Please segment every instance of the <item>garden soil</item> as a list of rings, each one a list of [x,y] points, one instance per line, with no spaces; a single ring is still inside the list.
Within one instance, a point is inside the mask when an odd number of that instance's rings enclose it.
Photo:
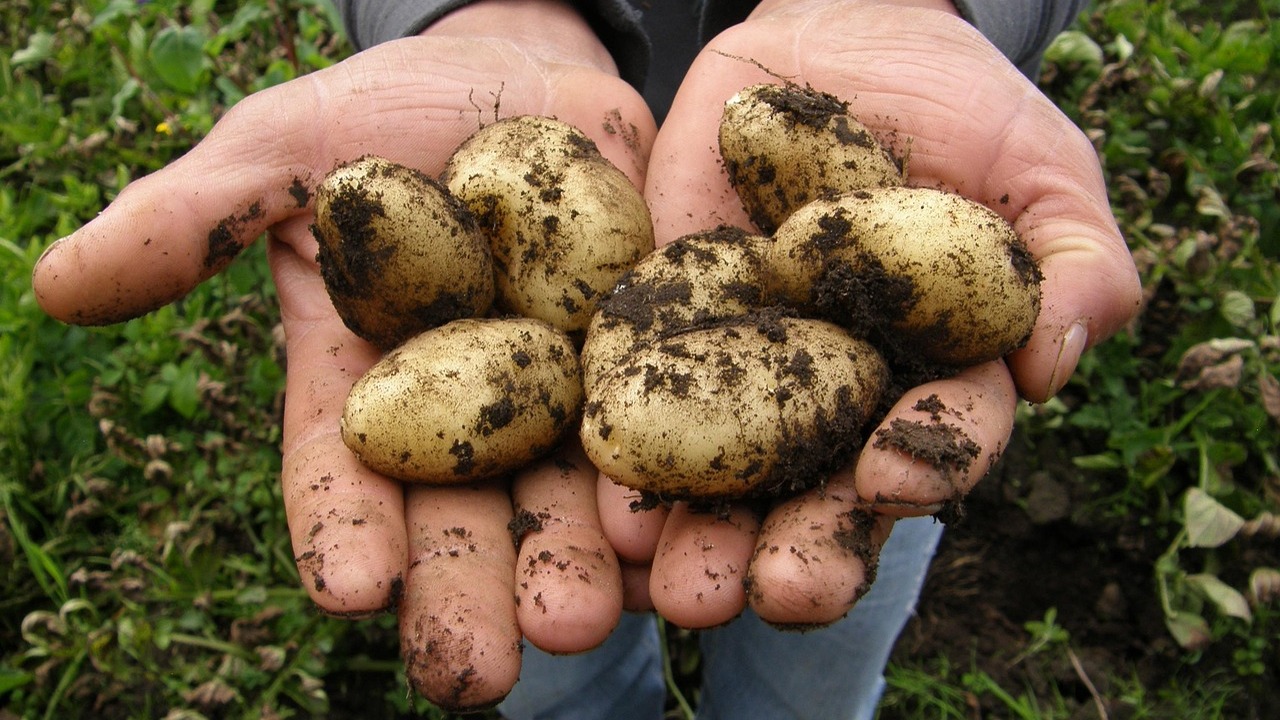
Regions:
[[[1201,663],[1190,662],[1166,629],[1153,575],[1154,562],[1167,547],[1132,517],[1102,521],[1086,503],[1098,493],[1073,474],[1072,458],[1092,451],[1063,444],[1073,442],[1064,436],[1037,439],[1036,447],[1016,433],[1001,461],[965,499],[962,513],[949,524],[929,573],[916,613],[901,636],[892,660],[898,664],[939,673],[947,666],[952,685],[966,672],[984,672],[1015,698],[1034,694],[1042,710],[1050,708],[1056,687],[1070,718],[1104,718],[1111,720],[1135,717],[1135,706],[1123,699],[1138,683],[1145,696],[1139,707],[1151,710],[1162,688],[1205,684],[1204,667],[1231,667],[1230,658],[1211,658],[1212,653],[1231,653],[1228,641],[1206,649]],[[1240,692],[1230,697],[1221,718],[1280,718],[1275,667],[1267,677],[1258,679],[1259,692]],[[1026,624],[1045,621],[1050,608],[1056,612],[1053,622],[1068,634],[1065,649],[1061,643],[1030,653],[1034,637]],[[1015,717],[1015,712],[988,693],[972,693],[966,698],[970,718]],[[904,717],[904,710],[886,706],[880,720]]]

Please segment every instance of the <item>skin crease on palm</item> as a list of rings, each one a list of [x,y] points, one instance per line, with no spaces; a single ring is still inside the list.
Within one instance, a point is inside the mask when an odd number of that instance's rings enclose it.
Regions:
[[[783,624],[829,623],[851,607],[868,559],[847,554],[811,527],[829,527],[862,498],[878,498],[889,515],[921,514],[965,492],[1008,438],[1016,395],[1042,401],[1062,385],[1085,346],[1114,332],[1136,310],[1137,278],[1111,217],[1089,144],[998,53],[936,1],[770,3],[761,6],[750,21],[718,38],[693,67],[659,137],[639,94],[617,78],[611,58],[576,13],[556,0],[487,0],[454,12],[416,38],[381,45],[330,68],[242,101],[189,155],[126,189],[99,217],[46,253],[33,272],[37,299],[51,315],[70,322],[100,324],[125,320],[169,303],[221,269],[234,253],[210,245],[215,236],[244,245],[268,231],[270,261],[280,298],[289,359],[281,481],[299,571],[317,606],[329,613],[360,617],[398,604],[404,653],[414,687],[437,704],[457,708],[488,706],[506,694],[518,675],[520,637],[554,652],[585,650],[599,643],[616,624],[621,607],[657,607],[676,624],[704,628],[730,620],[749,602],[764,618]],[[934,393],[963,414],[963,429],[984,451],[967,476],[948,480],[894,453],[867,449],[856,468],[832,478],[826,492],[784,502],[763,520],[746,508],[731,508],[723,518],[693,513],[686,507],[632,514],[631,493],[596,475],[574,447],[509,480],[458,488],[406,487],[361,467],[337,436],[345,392],[378,355],[337,320],[317,271],[309,211],[296,197],[338,163],[372,152],[436,175],[460,140],[494,115],[549,114],[578,126],[647,194],[660,242],[723,222],[747,223],[713,152],[722,102],[746,84],[773,79],[762,68],[853,101],[853,111],[886,137],[910,138],[912,184],[945,186],[986,202],[1011,220],[1043,263],[1045,308],[1031,344],[1010,358],[916,390],[898,406],[909,416],[915,399]],[[794,546],[824,557],[822,573],[801,567],[770,548]],[[506,527],[519,510],[543,520],[515,548]],[[893,520],[886,515],[867,532],[874,546],[886,537]],[[561,561],[578,572],[551,572]]]

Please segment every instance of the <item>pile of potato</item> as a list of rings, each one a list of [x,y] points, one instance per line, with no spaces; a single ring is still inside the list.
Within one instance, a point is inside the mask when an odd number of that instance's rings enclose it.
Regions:
[[[452,484],[505,474],[549,451],[576,427],[584,400],[577,346],[597,303],[636,262],[654,248],[651,219],[641,194],[580,130],[548,118],[524,116],[489,124],[454,151],[441,181],[372,155],[339,167],[327,176],[316,192],[314,233],[318,241],[320,271],[339,316],[354,333],[389,352],[352,387],[342,417],[342,439],[364,464],[389,476],[423,483]]]
[[[684,237],[641,260],[602,304],[589,329],[583,353],[586,403],[580,438],[593,464],[616,481],[663,499],[719,500],[792,494],[819,483],[859,452],[865,427],[896,399],[887,397],[893,372],[907,366],[942,374],[1002,356],[1027,342],[1040,308],[1040,271],[1024,245],[1003,218],[980,204],[941,190],[906,187],[902,165],[832,96],[790,83],[749,87],[727,102],[720,130],[720,151],[731,182],[761,236],[728,227]]]
[[[547,118],[518,117],[485,127],[458,149],[441,182],[371,157],[334,171],[316,195],[321,269],[338,311],[354,332],[385,348],[395,348],[353,388],[343,418],[343,437],[362,461],[387,475],[420,482],[460,482],[509,472],[558,444],[574,426],[591,462],[616,481],[661,499],[715,500],[786,495],[813,485],[857,454],[866,427],[889,405],[894,372],[908,365],[948,372],[997,358],[1026,343],[1040,309],[1040,272],[1027,249],[1003,218],[980,204],[941,190],[906,187],[902,164],[832,96],[790,83],[749,87],[727,102],[719,138],[724,165],[759,234],[732,227],[710,228],[653,251],[652,223],[642,197],[579,131]],[[520,316],[513,320],[473,319],[497,313]]]

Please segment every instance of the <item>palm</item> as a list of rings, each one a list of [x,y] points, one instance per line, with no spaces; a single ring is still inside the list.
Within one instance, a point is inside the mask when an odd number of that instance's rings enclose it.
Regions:
[[[513,43],[419,37],[380,46],[318,73],[254,96],[234,108],[204,141],[178,162],[126,189],[101,216],[50,252],[33,277],[40,302],[54,316],[77,323],[107,323],[129,319],[172,301],[224,267],[242,246],[269,231],[269,258],[279,293],[289,361],[284,431],[282,485],[293,543],[304,584],[322,610],[357,617],[399,605],[405,654],[413,684],[438,704],[460,707],[488,704],[505,695],[518,674],[521,635],[552,651],[584,650],[600,642],[617,621],[622,589],[616,563],[595,522],[594,472],[575,455],[528,470],[513,482],[454,488],[405,487],[362,467],[340,441],[338,421],[348,388],[377,357],[375,349],[349,332],[334,311],[318,272],[308,195],[335,164],[374,153],[435,175],[461,140],[494,117],[528,113],[555,116],[582,128],[640,186],[653,124],[640,98],[620,80],[590,66],[542,61]],[[519,566],[508,525],[516,507],[543,517],[542,531],[525,537]],[[538,572],[531,561],[547,551],[582,568],[579,574]]]
[[[679,506],[668,516],[631,517],[620,509],[626,493],[602,480],[606,532],[623,558],[637,564],[653,563],[646,590],[658,611],[686,625],[707,626],[725,622],[749,603],[764,619],[781,623],[830,622],[846,612],[857,598],[848,588],[866,576],[869,558],[832,541],[850,511],[873,502],[884,517],[869,534],[872,547],[883,540],[894,515],[928,514],[963,496],[998,454],[1010,432],[1017,395],[1040,401],[1052,395],[1070,373],[1087,337],[1099,339],[1115,331],[1135,311],[1137,286],[1132,262],[1113,222],[1093,150],[1071,123],[971,28],[945,14],[832,3],[793,14],[762,12],[714,40],[690,69],[655,144],[646,187],[659,243],[723,223],[751,227],[716,154],[721,104],[745,85],[790,80],[851,100],[851,111],[886,141],[909,154],[909,184],[947,188],[983,202],[1009,219],[1042,264],[1044,307],[1029,345],[1008,358],[908,392],[889,416],[927,422],[930,413],[913,408],[920,399],[936,394],[951,411],[946,418],[983,450],[966,472],[947,474],[893,450],[866,447],[852,472],[837,474],[826,487],[773,509],[761,523],[742,507],[726,518],[698,516]]]

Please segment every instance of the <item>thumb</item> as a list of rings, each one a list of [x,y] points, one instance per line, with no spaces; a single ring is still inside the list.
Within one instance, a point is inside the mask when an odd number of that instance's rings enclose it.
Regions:
[[[451,151],[480,125],[483,98],[501,98],[502,114],[547,113],[580,124],[598,121],[609,102],[625,109],[617,117],[630,119],[639,100],[622,93],[620,79],[602,85],[602,75],[567,67],[540,65],[509,43],[448,38],[411,38],[381,45],[332,67],[250,96],[231,109],[190,153],[167,167],[128,186],[102,214],[76,232],[54,244],[39,261],[32,275],[37,301],[53,317],[79,324],[107,324],[130,319],[173,301],[225,267],[241,249],[273,225],[307,212],[312,189],[334,165],[372,152],[431,174],[439,173]],[[616,160],[627,154],[622,141],[600,130],[602,152]],[[638,130],[637,154],[643,157],[651,130]]]
[[[298,148],[302,119],[318,109],[315,95],[294,86],[260,93],[237,105],[193,151],[161,171],[132,182],[100,216],[46,250],[33,271],[36,299],[48,314],[67,322],[88,325],[110,324],[133,318],[182,297],[201,282],[223,269],[245,246],[272,225],[307,207],[314,171],[292,159],[308,156]]]

